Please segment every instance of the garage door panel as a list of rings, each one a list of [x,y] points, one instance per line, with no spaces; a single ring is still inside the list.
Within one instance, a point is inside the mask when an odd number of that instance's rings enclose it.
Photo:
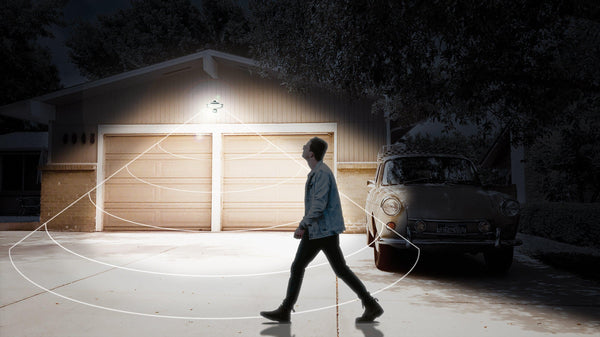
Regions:
[[[183,212],[181,211],[200,209],[206,210],[206,209],[210,210],[211,206],[211,201],[208,202],[202,202],[172,203],[164,203],[154,202],[150,203],[130,202],[112,202],[105,205],[106,208],[110,208],[119,212],[130,209],[136,209],[141,210],[148,209],[150,204],[152,210],[157,209],[165,209],[174,210],[174,212]]]
[[[105,205],[111,202],[126,202],[130,201],[141,202],[151,202],[155,200],[157,193],[156,188],[149,186],[141,186],[137,183],[132,181],[131,183],[107,184],[105,190],[105,199],[111,201],[109,202],[105,201]]]
[[[224,230],[265,228],[288,223],[293,224],[277,229],[292,230],[296,228],[304,213],[304,187],[309,168],[302,156],[302,147],[308,140],[316,135],[304,135],[269,135],[262,137],[254,135],[226,135],[223,140],[224,175],[223,186],[223,207],[222,226]],[[333,164],[333,150],[324,157],[329,166]],[[333,135],[317,135],[333,145]]]
[[[257,205],[246,205],[246,207],[237,207],[233,209],[224,209],[224,222],[228,223],[228,230],[241,229],[247,229],[256,228],[265,229],[268,227],[275,227],[274,230],[294,230],[297,226],[303,214],[303,207],[292,208],[288,207],[272,207],[268,208]]]
[[[210,227],[210,218],[207,214],[206,210],[199,209],[187,211],[182,213],[170,208],[164,209],[157,208],[151,211],[145,210],[133,210],[129,211],[123,210],[116,210],[113,214],[120,218],[112,217],[107,217],[104,227],[108,230],[115,230],[124,227],[128,230],[135,228],[135,230],[146,230],[153,229],[142,225],[170,228],[192,228],[208,230]],[[133,222],[124,221],[129,220]],[[118,218],[126,219],[122,220]]]
[[[236,135],[231,137],[226,136],[225,141],[225,146],[229,149],[228,153],[233,154],[253,154],[259,152],[267,152],[279,154],[283,152],[292,154],[297,153],[302,154],[302,146],[312,137],[305,135],[265,135],[261,136],[253,135]]]
[[[115,182],[106,186],[105,190],[106,200],[113,202],[127,202],[131,201],[136,202],[168,202],[172,204],[184,202],[209,202],[211,199],[211,186],[209,181],[203,184],[179,183],[170,182],[168,183],[150,180],[148,182],[164,187],[158,188],[152,185],[142,184],[135,180],[131,179],[121,179],[117,182],[115,177]]]
[[[157,216],[158,211],[138,210],[132,210],[118,209],[116,210],[111,210],[111,214],[116,217],[110,216],[105,217],[104,222],[105,227],[117,226],[121,224],[126,225],[135,225],[135,223],[127,222],[117,218],[118,217],[134,222],[151,225],[158,225]],[[138,229],[144,229],[142,226]]]
[[[201,160],[178,160],[160,161],[158,164],[158,175],[163,176],[167,175],[173,177],[192,177],[201,178],[211,176],[212,162],[210,157],[205,157]]]
[[[126,178],[131,176],[127,170],[124,166],[128,164],[132,159],[120,159],[106,158],[104,169],[106,178],[112,176],[116,178]],[[148,172],[149,170],[153,170],[155,166],[143,166],[143,172],[139,172],[141,168],[138,168],[139,164],[135,165],[131,164],[128,168],[134,174],[138,175],[143,173],[145,176],[154,175],[154,172]],[[119,172],[115,174],[118,170]]]
[[[288,160],[276,159],[264,159],[260,160],[250,160],[229,162],[225,161],[224,166],[225,167],[224,176],[227,178],[252,177],[288,177],[292,176],[297,177],[306,177],[309,171],[308,166],[302,167],[297,163],[289,159]]]
[[[161,227],[204,230],[209,230],[211,225],[212,159],[211,153],[212,149],[210,136],[181,135],[173,135],[161,141],[160,146],[156,146],[128,166],[129,170],[137,179],[132,176],[124,169],[105,183],[104,203],[105,211],[131,221]],[[108,177],[162,139],[162,135],[112,135],[105,137],[105,177]],[[108,230],[149,230],[149,228],[126,222],[104,214],[104,228]]]
[[[159,211],[159,219],[160,223],[169,223],[173,222],[173,226],[177,226],[179,224],[198,224],[202,225],[206,227],[210,227],[210,206],[206,209],[190,209],[183,212],[180,210],[175,210],[171,208],[164,210]]]
[[[298,184],[297,180],[284,182],[284,184],[278,184],[281,182],[277,180],[264,181],[260,183],[254,183],[251,181],[245,181],[239,180],[236,182],[234,181],[227,184],[228,189],[225,189],[226,199],[228,203],[234,203],[245,202],[251,200],[266,203],[289,202],[298,202],[303,200],[304,194],[304,186]]]
[[[158,142],[161,139],[159,137],[145,136],[105,136],[105,145],[106,153],[113,154],[139,154],[145,151],[154,144]],[[149,151],[158,151],[158,149],[154,148]]]
[[[188,136],[170,136],[162,141],[160,144],[161,152],[168,152],[176,154],[190,154],[211,153],[212,141],[211,135],[190,135]]]
[[[207,191],[205,187],[200,186],[196,187],[188,185],[183,185],[171,184],[172,187],[178,190],[171,190],[161,189],[157,198],[158,200],[170,202],[172,204],[176,203],[201,202],[211,202],[212,198],[212,193],[210,193],[210,189]],[[188,190],[197,191],[199,192],[180,192],[183,190]]]

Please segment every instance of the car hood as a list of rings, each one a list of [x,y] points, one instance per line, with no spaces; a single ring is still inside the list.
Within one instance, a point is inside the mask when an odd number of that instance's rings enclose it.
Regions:
[[[431,219],[445,219],[452,220],[481,219],[493,217],[498,214],[503,195],[499,192],[486,190],[479,186],[467,185],[439,184],[413,184],[415,185],[395,186],[392,189],[396,195],[400,198],[407,210],[408,218]]]

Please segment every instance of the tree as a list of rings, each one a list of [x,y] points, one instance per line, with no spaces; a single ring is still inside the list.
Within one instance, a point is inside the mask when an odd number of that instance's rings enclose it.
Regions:
[[[569,47],[569,34],[575,34],[597,50],[591,39],[600,31],[597,24],[600,4],[592,1],[542,1],[508,0],[458,2],[454,0],[427,1],[339,0],[324,2],[313,0],[251,0],[250,5],[253,28],[252,51],[254,56],[272,69],[278,70],[282,79],[293,88],[308,83],[317,83],[331,89],[374,98],[373,110],[382,112],[407,124],[432,116],[447,123],[472,122],[488,127],[491,118],[511,127],[515,140],[532,141],[542,126],[554,123],[567,106],[582,96],[599,90],[598,77],[591,76],[599,67],[598,54],[586,53],[592,60],[586,68],[574,63],[577,59]],[[575,23],[587,21],[587,34],[574,33],[582,28]],[[580,72],[569,72],[569,68],[577,68]]]
[[[121,10],[113,15],[99,16],[97,22],[81,22],[77,24],[72,35],[66,43],[71,50],[69,55],[84,77],[96,79],[135,69],[196,52],[200,49],[211,47],[227,50],[237,45],[243,35],[244,19],[243,12],[231,1],[219,1],[205,0],[202,12],[188,0],[131,0],[131,8]]]
[[[556,127],[546,129],[544,133],[532,147],[530,153],[531,160],[541,179],[541,190],[549,201],[559,201],[597,202],[600,197],[600,132],[600,116],[597,112],[597,108],[600,104],[600,95],[572,103],[562,117],[562,122]]]
[[[225,51],[229,51],[244,55],[248,53],[247,38],[249,30],[249,24],[241,5],[233,0],[203,0],[201,8],[204,20],[211,35],[210,40],[209,47]]]
[[[0,11],[2,19],[0,23],[1,42],[0,55],[0,65],[3,74],[0,78],[0,85],[2,89],[0,96],[0,105],[6,104],[46,93],[60,88],[60,81],[57,68],[52,64],[49,51],[38,43],[39,37],[53,37],[50,29],[52,25],[61,24],[62,14],[61,8],[66,4],[66,0],[50,0],[42,1],[20,0],[5,0],[0,5]]]

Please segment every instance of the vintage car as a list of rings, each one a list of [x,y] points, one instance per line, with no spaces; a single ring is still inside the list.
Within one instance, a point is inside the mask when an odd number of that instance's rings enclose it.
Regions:
[[[368,243],[373,247],[375,264],[380,270],[389,270],[398,259],[406,259],[412,254],[402,254],[401,252],[417,251],[416,247],[436,252],[454,251],[476,253],[483,253],[485,262],[489,270],[495,273],[507,272],[512,263],[514,246],[522,244],[516,237],[519,218],[520,205],[513,196],[501,192],[494,188],[482,185],[475,167],[471,161],[460,155],[423,153],[408,153],[400,147],[389,146],[383,148],[378,157],[378,166],[375,178],[367,183],[370,188],[366,203],[367,220],[366,229]]]

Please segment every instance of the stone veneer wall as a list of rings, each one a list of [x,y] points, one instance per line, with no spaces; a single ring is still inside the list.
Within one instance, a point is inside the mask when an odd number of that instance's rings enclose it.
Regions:
[[[51,219],[47,226],[49,230],[58,231],[80,231],[84,232],[95,231],[95,218],[96,210],[87,195],[70,207],[67,207],[84,194],[96,186],[96,167],[92,164],[51,164],[42,168],[41,206],[40,219],[40,225]],[[92,191],[91,196],[93,201],[96,202],[96,192]]]
[[[365,233],[365,225],[366,217],[364,209],[368,192],[367,181],[374,179],[376,170],[375,165],[367,163],[363,164],[338,164],[337,182],[340,195],[346,228],[346,233]]]

